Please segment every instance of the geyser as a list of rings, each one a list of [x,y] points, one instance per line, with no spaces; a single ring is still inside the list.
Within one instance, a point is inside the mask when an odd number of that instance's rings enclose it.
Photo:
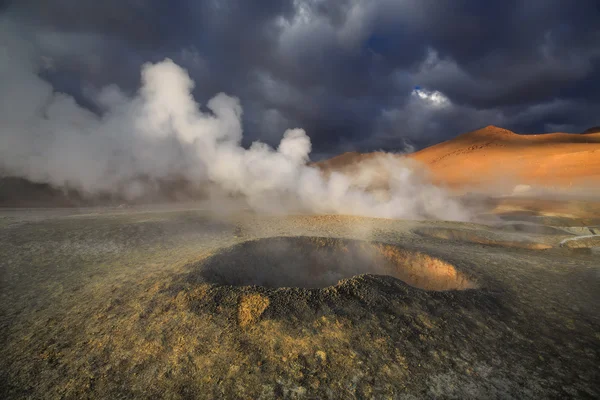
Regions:
[[[401,280],[411,286],[426,290],[462,290],[477,287],[476,283],[470,280],[447,262],[423,253],[403,249],[392,245],[354,240],[318,237],[275,237],[249,241],[230,247],[203,261],[199,266],[199,279],[217,285],[246,286],[262,286],[272,288],[288,287],[311,288],[323,288],[335,285],[341,280],[364,274],[388,275]]]

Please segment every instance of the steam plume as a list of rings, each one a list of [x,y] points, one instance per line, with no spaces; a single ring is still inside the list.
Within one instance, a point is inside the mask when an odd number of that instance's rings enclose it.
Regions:
[[[376,174],[367,167],[358,175],[351,177],[338,173],[323,177],[319,170],[306,165],[311,149],[310,139],[302,129],[290,129],[285,132],[277,149],[256,141],[248,149],[242,148],[242,108],[237,98],[219,93],[206,104],[209,111],[203,113],[191,94],[194,84],[187,72],[168,59],[158,63],[142,66],[142,86],[134,97],[127,96],[116,86],[105,87],[94,99],[103,112],[94,113],[78,105],[72,97],[54,91],[51,85],[40,77],[34,53],[28,43],[10,34],[9,29],[0,22],[0,76],[6,77],[0,83],[2,97],[0,105],[0,153],[1,167],[10,174],[59,186],[68,186],[90,194],[104,192],[117,193],[128,198],[136,198],[151,190],[153,183],[178,177],[199,186],[216,185],[226,192],[243,197],[252,208],[263,211],[333,213],[395,218],[412,217],[429,217],[447,219],[468,219],[468,213],[440,189],[421,180],[410,165],[393,157],[382,158],[378,166],[388,170],[385,180],[390,195],[382,196],[368,189]]]

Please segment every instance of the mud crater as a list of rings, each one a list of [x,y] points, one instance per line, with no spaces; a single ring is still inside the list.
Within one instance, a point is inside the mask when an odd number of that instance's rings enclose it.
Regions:
[[[218,285],[241,286],[261,286],[271,288],[293,287],[302,288],[323,288],[335,285],[341,280],[364,274],[387,275],[401,280],[407,284],[420,289],[437,291],[458,290],[477,288],[477,284],[459,271],[450,263],[421,252],[403,249],[393,245],[354,240],[317,237],[272,237],[244,242],[223,250],[203,261],[199,266],[198,275],[203,281]]]

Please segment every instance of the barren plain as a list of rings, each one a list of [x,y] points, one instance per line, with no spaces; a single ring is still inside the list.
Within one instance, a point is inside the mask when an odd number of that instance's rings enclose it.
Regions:
[[[0,340],[0,398],[266,398],[597,398],[600,394],[600,257],[594,236],[600,231],[600,220],[581,205],[563,205],[568,212],[544,214],[530,209],[537,201],[509,200],[480,218],[478,223],[394,220],[338,216],[305,216],[271,217],[242,212],[217,218],[204,209],[107,208],[38,210],[3,210],[0,225]]]

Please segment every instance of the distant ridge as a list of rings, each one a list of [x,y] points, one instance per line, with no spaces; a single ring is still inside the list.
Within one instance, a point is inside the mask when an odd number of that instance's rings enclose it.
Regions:
[[[515,133],[507,129],[491,125],[483,128],[462,134],[452,139],[404,156],[417,161],[428,170],[431,178],[434,182],[459,191],[467,191],[480,189],[509,190],[518,185],[527,185],[557,188],[589,188],[600,189],[600,129],[594,128],[587,130],[585,135],[564,133],[531,134],[527,135]],[[345,154],[314,164],[326,171],[347,168],[347,164],[355,164],[377,156],[377,153],[343,153]]]
[[[325,170],[335,170],[343,168],[347,166],[369,160],[377,157],[386,153],[381,152],[361,153],[357,152],[346,152],[325,160],[311,164]]]
[[[529,185],[565,188],[590,188],[600,189],[600,127],[592,127],[579,134],[557,133],[522,135],[500,127],[491,125],[483,128],[462,134],[454,138],[410,154],[402,155],[379,152],[365,153],[347,152],[331,158],[311,164],[328,174],[334,171],[339,171],[354,174],[364,161],[378,161],[381,156],[407,158],[417,161],[429,175],[433,182],[461,192],[482,189],[510,189],[520,185]],[[89,197],[73,189],[58,188],[44,183],[35,183],[22,178],[8,176],[0,170],[0,207],[76,207],[98,205],[117,205],[128,201],[107,194]],[[154,202],[203,199],[206,194],[180,180],[162,182],[157,194],[140,202]],[[371,169],[378,162],[370,163]]]
[[[156,191],[150,195],[132,200],[127,199],[117,195],[106,193],[87,195],[75,189],[56,187],[46,183],[38,183],[19,177],[0,175],[0,207],[9,208],[68,207],[109,206],[116,206],[124,204],[140,204],[163,203],[182,201],[189,201],[205,199],[207,194],[204,189],[195,187],[185,180],[179,179],[174,179],[157,182]]]
[[[597,127],[592,127],[585,130],[582,134],[589,134],[596,133],[600,133],[600,126],[595,126]]]

